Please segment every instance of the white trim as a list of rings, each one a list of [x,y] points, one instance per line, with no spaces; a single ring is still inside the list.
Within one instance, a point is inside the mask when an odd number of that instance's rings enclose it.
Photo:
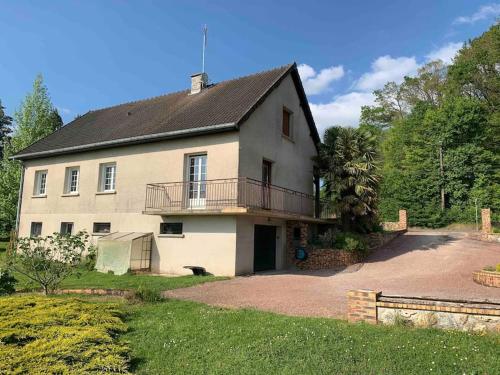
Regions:
[[[11,160],[22,159],[37,156],[44,156],[75,151],[78,151],[96,148],[123,144],[137,142],[160,139],[165,138],[165,139],[178,137],[183,135],[208,133],[220,130],[230,129],[232,128],[237,129],[237,124],[233,122],[231,123],[226,123],[189,129],[179,130],[154,134],[124,138],[115,140],[99,142],[83,145],[67,147],[51,150],[15,155],[10,157]]]

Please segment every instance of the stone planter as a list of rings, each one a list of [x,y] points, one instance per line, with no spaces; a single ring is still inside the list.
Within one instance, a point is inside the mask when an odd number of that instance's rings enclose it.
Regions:
[[[473,274],[473,280],[477,283],[485,286],[494,287],[500,288],[500,273],[498,272],[488,271],[482,270],[480,271],[475,271]]]

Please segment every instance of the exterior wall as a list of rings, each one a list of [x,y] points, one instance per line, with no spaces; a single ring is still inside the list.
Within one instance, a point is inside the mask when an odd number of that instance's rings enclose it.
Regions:
[[[254,257],[254,225],[267,225],[276,226],[276,269],[283,269],[288,266],[286,256],[286,222],[283,220],[270,219],[262,217],[240,216],[237,220],[236,258],[236,274],[240,275],[253,273]]]
[[[111,232],[121,231],[153,232],[155,236],[153,243],[152,268],[154,272],[183,274],[189,272],[181,267],[187,265],[197,265],[206,266],[208,272],[223,275],[234,275],[235,230],[236,226],[234,218],[183,217],[172,221],[184,221],[185,238],[158,238],[160,224],[163,220],[161,216],[143,215],[146,183],[183,181],[185,173],[185,161],[186,155],[197,153],[207,153],[207,179],[233,178],[238,176],[238,132],[228,132],[219,134],[87,152],[26,161],[19,232],[19,236],[29,236],[31,223],[37,221],[42,222],[42,236],[60,231],[60,222],[74,222],[74,231],[87,230],[90,234],[94,222],[111,222]],[[116,162],[116,194],[98,194],[99,163]],[[72,166],[80,166],[79,196],[63,196],[65,169]],[[34,188],[34,178],[36,170],[48,170],[47,181],[47,196],[43,198],[32,197]],[[189,243],[189,249],[205,248],[205,256],[186,258],[185,254]],[[216,257],[225,259],[214,261],[214,253],[216,249],[220,252]],[[232,242],[232,251],[228,250]],[[92,236],[96,241],[98,236]],[[193,264],[195,260],[200,264]]]
[[[317,154],[312,137],[305,117],[291,76],[287,76],[281,83],[254,112],[246,122],[241,125],[240,134],[239,175],[243,177],[250,177],[258,180],[262,180],[262,164],[263,158],[272,162],[272,184],[313,195],[313,163],[312,158]],[[292,111],[292,141],[282,135],[282,112],[283,106]]]

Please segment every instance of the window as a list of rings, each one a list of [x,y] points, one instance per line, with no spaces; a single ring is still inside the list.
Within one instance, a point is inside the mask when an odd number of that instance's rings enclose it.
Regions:
[[[79,183],[79,167],[69,167],[71,168],[66,168],[65,185],[64,193],[69,194],[76,194],[78,193]]]
[[[73,231],[73,223],[71,222],[62,222],[61,224],[60,233],[64,235],[67,234],[71,235]]]
[[[30,236],[32,237],[36,237],[41,236],[42,230],[42,222],[32,222],[31,225]]]
[[[116,169],[116,163],[109,163],[100,165],[99,186],[99,191],[104,192],[110,192],[115,191]]]
[[[188,166],[189,190],[189,206],[192,208],[202,208],[205,206],[206,192],[207,164],[207,155],[190,155],[188,161]]]
[[[94,223],[93,226],[93,233],[101,233],[105,234],[110,233],[111,224],[109,223]]]
[[[35,180],[34,195],[37,196],[42,196],[46,195],[47,179],[47,171],[45,170],[43,171],[36,171],[35,174]]]
[[[161,223],[160,226],[160,234],[182,234],[183,227],[183,223]]]
[[[291,126],[292,114],[289,110],[284,107],[283,106],[282,115],[282,134],[287,137],[291,138]]]

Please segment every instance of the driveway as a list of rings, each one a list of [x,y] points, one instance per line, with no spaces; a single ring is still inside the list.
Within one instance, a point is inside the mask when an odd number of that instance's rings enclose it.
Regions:
[[[382,291],[387,295],[398,295],[440,297],[454,299],[465,299],[488,300],[500,302],[500,289],[481,286],[472,281],[472,272],[485,266],[500,263],[500,244],[483,242],[465,238],[461,234],[432,231],[407,232],[369,257],[365,263],[354,265],[342,271],[296,271],[289,273],[269,273],[204,284],[188,288],[169,291],[166,296],[176,298],[192,300],[218,306],[241,308],[253,308],[291,315],[334,317],[344,317],[346,313],[346,292],[351,289],[369,289]]]

